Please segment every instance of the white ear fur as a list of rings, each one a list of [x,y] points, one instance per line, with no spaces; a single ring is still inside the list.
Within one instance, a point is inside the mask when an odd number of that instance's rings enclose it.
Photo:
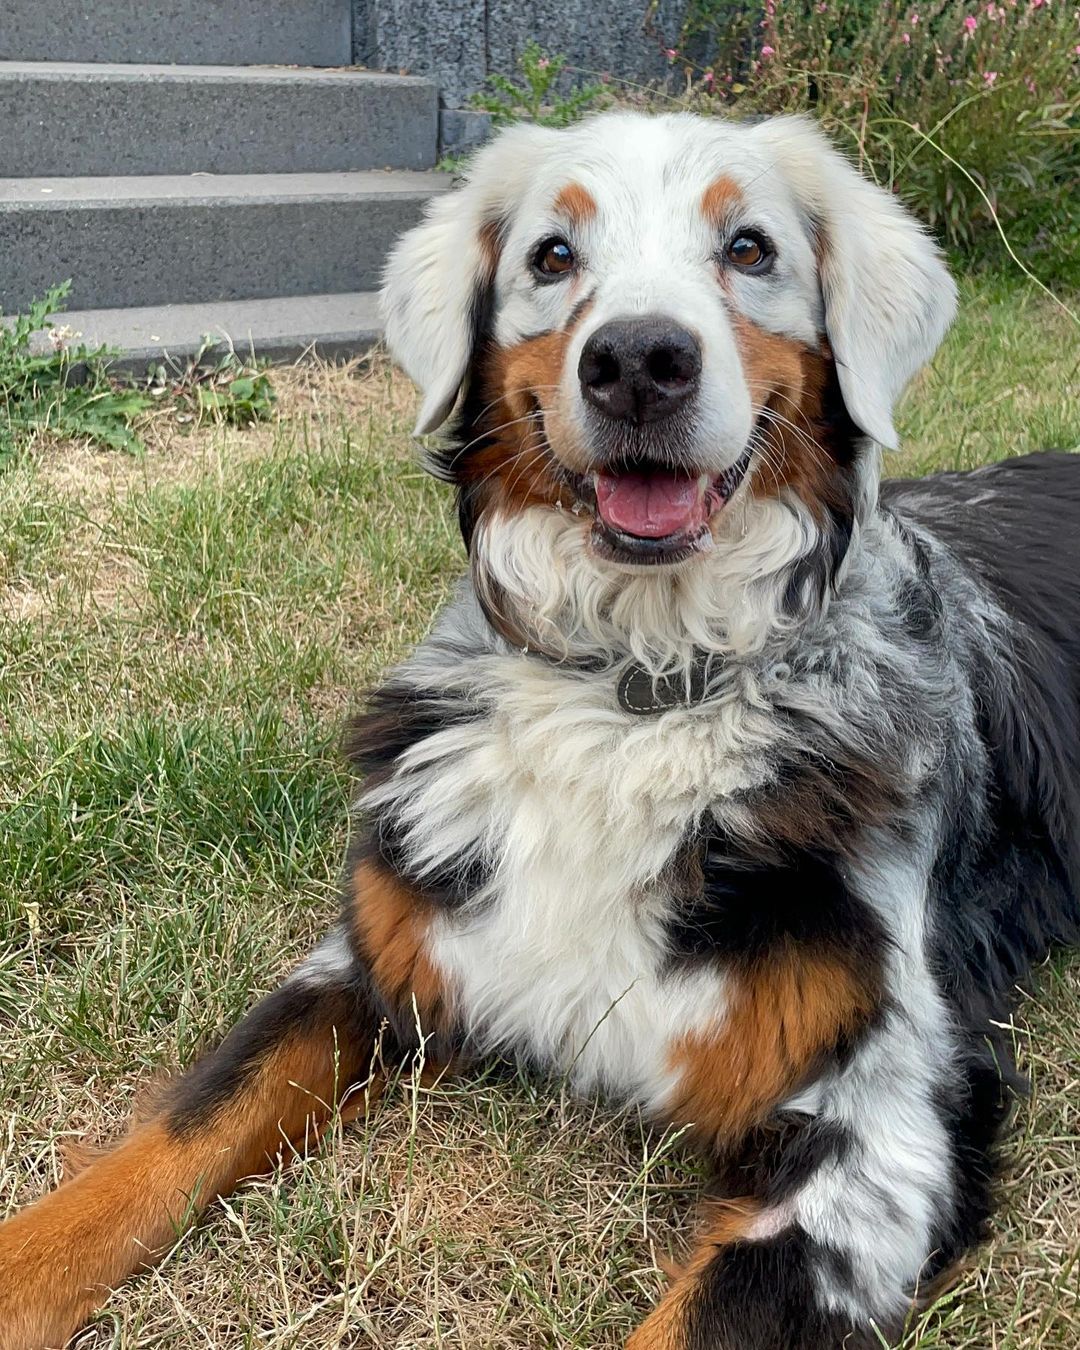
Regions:
[[[761,123],[756,129],[820,233],[820,273],[827,335],[836,363],[839,383],[849,415],[861,430],[886,448],[895,449],[899,441],[892,419],[893,407],[910,378],[934,355],[956,311],[956,288],[937,248],[914,217],[888,192],[864,179],[810,122],[800,118],[783,118]]]
[[[505,131],[475,156],[463,188],[435,197],[428,205],[424,221],[399,238],[388,259],[380,300],[389,351],[424,393],[414,435],[436,430],[450,414],[467,374],[476,335],[478,312],[494,276],[497,232],[536,172],[536,157],[550,143],[551,131],[530,125],[520,125]]]

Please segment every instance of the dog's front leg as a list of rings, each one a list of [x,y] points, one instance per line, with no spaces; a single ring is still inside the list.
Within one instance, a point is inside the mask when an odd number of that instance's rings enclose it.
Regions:
[[[34,1350],[62,1345],[128,1274],[153,1263],[206,1206],[246,1176],[268,1170],[276,1158],[316,1141],[341,1103],[344,1115],[360,1111],[381,1020],[371,993],[378,981],[365,956],[362,931],[349,940],[342,928],[332,933],[282,985],[254,1008],[217,1048],[171,1085],[154,1115],[76,1176],[0,1226],[0,1350]],[[405,998],[411,979],[407,962],[397,961],[395,994]],[[371,900],[376,916],[387,909],[386,897],[373,890]]]
[[[659,1306],[631,1338],[627,1350],[878,1350],[898,1343],[912,1314],[938,1289],[967,1249],[981,1238],[990,1209],[994,1146],[1006,1106],[996,1058],[980,1035],[957,1031],[927,983],[921,990],[908,983],[909,1004],[890,1009],[846,1064],[839,1064],[791,1099],[768,1125],[754,1129],[719,1171],[719,1198],[704,1206],[696,1247]]]

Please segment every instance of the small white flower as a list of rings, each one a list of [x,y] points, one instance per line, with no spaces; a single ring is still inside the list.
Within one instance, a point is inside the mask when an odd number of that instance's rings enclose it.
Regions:
[[[53,327],[48,330],[49,341],[54,351],[59,352],[66,350],[72,341],[82,335],[67,325]]]

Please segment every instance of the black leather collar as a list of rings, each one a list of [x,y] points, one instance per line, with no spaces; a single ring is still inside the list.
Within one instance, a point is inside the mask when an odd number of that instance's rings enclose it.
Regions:
[[[697,655],[688,675],[682,672],[654,677],[643,667],[635,662],[630,664],[620,677],[617,686],[617,696],[620,707],[626,712],[640,716],[656,715],[678,707],[690,707],[705,701],[709,694],[712,658],[703,652]]]

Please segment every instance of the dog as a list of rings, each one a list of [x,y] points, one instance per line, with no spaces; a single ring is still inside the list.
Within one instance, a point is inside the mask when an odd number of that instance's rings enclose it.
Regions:
[[[560,131],[525,125],[506,130],[478,154],[461,190],[438,197],[390,256],[383,295],[389,347],[422,389],[418,433],[451,427],[427,465],[454,487],[470,570],[427,639],[373,694],[355,727],[352,755],[365,780],[340,921],[284,983],[167,1090],[155,1112],[83,1171],[0,1226],[0,1347],[54,1347],[213,1199],[327,1128],[337,1104],[357,1115],[377,1036],[390,1063],[426,1040],[428,1057],[454,1068],[481,1054],[512,1057],[687,1133],[715,1170],[690,1257],[627,1344],[631,1350],[862,1350],[890,1343],[984,1233],[993,1202],[995,1155],[1016,1073],[1002,1028],[1015,984],[1080,929],[1080,593],[1073,554],[1080,521],[1080,461],[1048,453],[917,481],[880,481],[898,394],[939,345],[955,311],[955,289],[936,247],[894,196],[864,179],[807,120],[783,118],[752,124],[615,112]]]

